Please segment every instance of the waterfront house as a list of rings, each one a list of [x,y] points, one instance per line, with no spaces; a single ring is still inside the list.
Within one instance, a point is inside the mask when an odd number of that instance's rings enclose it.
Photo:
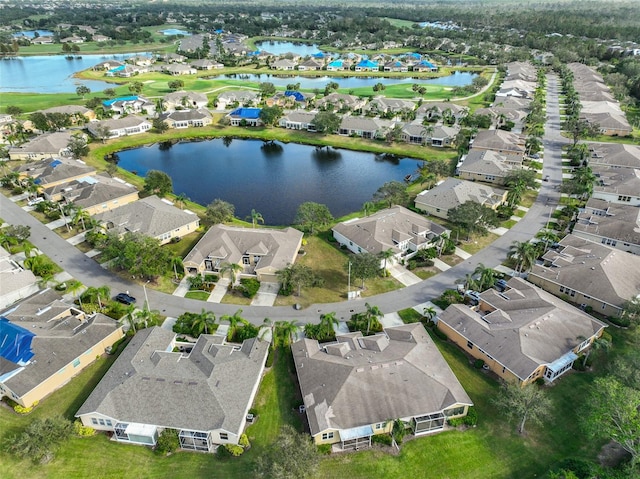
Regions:
[[[318,112],[296,111],[292,111],[284,114],[279,121],[279,126],[284,128],[298,130],[316,131],[313,122]]]
[[[138,134],[144,133],[151,129],[152,125],[149,121],[141,117],[133,115],[122,117],[122,118],[98,121],[89,123],[87,129],[95,138],[102,138],[103,134],[102,128],[107,134],[106,138],[113,138]]]
[[[11,146],[8,152],[11,160],[27,160],[31,161],[35,160],[50,159],[56,157],[68,157],[72,156],[68,146],[72,136],[72,132],[68,131],[54,132],[42,134],[19,146]]]
[[[163,98],[165,108],[167,111],[188,108],[196,108],[194,109],[205,108],[208,104],[208,100],[207,96],[201,93],[180,90],[166,94]]]
[[[240,107],[230,112],[227,116],[230,122],[230,126],[258,126],[262,125],[262,120],[261,122],[260,116],[261,108],[254,108]]]
[[[502,153],[492,150],[483,150],[472,148],[462,157],[456,168],[456,174],[461,178],[465,180],[476,181],[500,185],[504,185],[505,177],[515,170],[522,169],[523,156],[519,154]]]
[[[169,127],[179,129],[179,128],[200,127],[207,126],[212,123],[212,116],[210,112],[202,107],[198,109],[178,110],[162,114],[160,117]]]
[[[20,165],[14,171],[18,172],[21,178],[32,178],[41,191],[59,185],[95,174],[96,170],[82,161],[68,158],[50,158]]]

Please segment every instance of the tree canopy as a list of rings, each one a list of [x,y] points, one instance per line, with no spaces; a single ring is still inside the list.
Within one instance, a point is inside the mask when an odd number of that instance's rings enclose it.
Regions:
[[[207,207],[205,213],[205,221],[210,224],[217,224],[229,221],[233,219],[235,211],[234,205],[221,199],[217,198],[212,201]]]
[[[149,194],[154,194],[160,197],[164,197],[173,191],[173,187],[171,178],[167,173],[157,170],[149,170],[146,175],[143,190]]]
[[[315,473],[319,462],[319,455],[310,437],[306,434],[297,432],[291,425],[283,425],[275,441],[276,447],[267,448],[263,453],[256,458],[254,474],[256,478],[269,479],[273,478],[284,479],[306,479]]]
[[[338,130],[342,120],[337,114],[329,111],[322,111],[316,114],[312,122],[317,132],[322,133],[329,134],[333,133]]]
[[[294,224],[299,225],[304,229],[314,235],[315,228],[324,226],[332,222],[334,219],[326,205],[313,202],[305,202],[299,206],[294,220]]]
[[[468,233],[486,234],[488,227],[496,227],[500,224],[497,214],[494,210],[475,201],[468,201],[448,211],[448,219],[457,226]]]

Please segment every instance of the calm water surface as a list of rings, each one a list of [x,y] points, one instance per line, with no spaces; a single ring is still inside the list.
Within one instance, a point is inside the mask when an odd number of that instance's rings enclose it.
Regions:
[[[119,152],[119,166],[143,176],[152,169],[164,171],[172,177],[175,194],[183,193],[196,202],[206,205],[217,197],[234,204],[237,218],[246,218],[253,208],[263,215],[266,225],[287,225],[293,222],[297,208],[302,202],[311,201],[327,205],[335,218],[359,210],[364,202],[370,201],[375,191],[387,181],[403,181],[405,176],[415,172],[420,162],[414,159],[385,158],[369,153],[329,148],[318,149],[308,145],[275,143],[266,144],[259,140],[234,140],[226,147],[223,139],[179,143],[168,148],[158,145]]]
[[[301,43],[285,42],[273,42],[266,41],[257,43],[256,46],[259,50],[268,52],[277,55],[292,53],[304,56],[312,55],[321,52],[317,45],[313,44],[313,45]]]

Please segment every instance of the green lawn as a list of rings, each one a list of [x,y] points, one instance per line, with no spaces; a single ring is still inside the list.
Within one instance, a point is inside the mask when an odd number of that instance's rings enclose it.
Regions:
[[[203,301],[207,301],[210,295],[210,293],[205,291],[190,291],[185,294],[185,298],[192,299],[200,300]]]

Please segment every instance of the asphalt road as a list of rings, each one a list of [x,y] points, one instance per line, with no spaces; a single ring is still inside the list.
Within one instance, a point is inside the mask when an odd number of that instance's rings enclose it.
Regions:
[[[266,316],[273,320],[297,320],[301,323],[317,322],[321,313],[335,312],[338,318],[346,320],[355,312],[363,311],[365,302],[378,306],[384,314],[420,304],[439,296],[443,290],[454,286],[455,282],[474,270],[480,262],[488,267],[495,267],[505,259],[511,244],[515,241],[527,241],[546,226],[550,214],[558,203],[560,195],[557,188],[562,182],[561,146],[569,142],[560,135],[560,123],[558,99],[559,89],[557,77],[549,74],[547,85],[547,122],[545,131],[543,176],[549,175],[550,181],[541,183],[540,192],[535,203],[521,220],[506,233],[489,246],[467,260],[416,285],[371,297],[338,303],[316,304],[302,310],[286,307],[242,306],[242,316],[256,324],[260,324]],[[28,225],[31,229],[30,241],[71,275],[87,286],[97,287],[108,285],[114,295],[122,291],[128,291],[141,303],[144,299],[144,292],[142,287],[124,280],[106,270],[8,199],[0,194],[0,216],[6,223]],[[185,311],[200,311],[204,309],[212,311],[217,315],[233,314],[240,305],[211,303],[174,296],[146,288],[150,306],[169,316],[178,316]]]

